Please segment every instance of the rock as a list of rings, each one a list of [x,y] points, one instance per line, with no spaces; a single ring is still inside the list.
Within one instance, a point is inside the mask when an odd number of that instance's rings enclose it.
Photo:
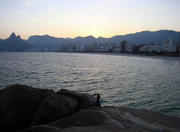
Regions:
[[[65,90],[64,89],[56,93],[51,90],[36,89],[28,86],[22,85],[14,85],[6,88],[0,91],[0,132],[16,132],[14,131],[22,132],[84,132],[124,132],[180,132],[180,118],[172,117],[156,112],[148,110],[137,109],[133,108],[115,107],[111,106],[99,107],[99,96],[97,99],[89,94],[79,93],[73,91]]]
[[[61,132],[151,132],[142,128],[141,129],[135,128],[128,128],[124,129],[118,128],[109,128],[105,126],[99,126],[95,127],[72,127],[61,130]]]
[[[180,130],[180,124],[179,126],[180,119],[175,117],[172,117],[161,114],[160,113],[147,110],[136,109],[132,108],[114,107],[110,106],[112,107],[97,107],[85,109],[83,109],[75,113],[71,116],[64,118],[58,120],[47,125],[59,127],[60,128],[80,127],[78,126],[85,127],[98,127],[96,126],[102,127],[107,126],[105,127],[109,129],[113,128],[120,129],[124,131],[129,131],[126,129],[135,130],[147,131],[156,132],[163,132],[161,131],[168,132],[179,132]]]
[[[100,101],[100,96],[98,96],[98,99],[93,96],[86,93],[77,93],[77,92],[64,89],[61,89],[61,90],[56,93],[62,95],[63,95],[75,98],[78,102],[79,106],[78,109],[89,108],[87,107],[96,106],[100,106],[100,103],[99,99]]]
[[[61,132],[62,129],[56,127],[52,127],[45,125],[41,126],[37,126],[31,127],[27,129],[25,129],[19,132]]]
[[[47,125],[43,126],[37,126],[33,127],[20,131],[21,132],[152,132],[147,130],[146,130],[142,128],[141,129],[137,128],[128,128],[124,129],[116,128],[109,128],[105,126],[101,126],[89,127],[71,127],[63,129],[62,129],[55,127],[51,127]]]
[[[132,127],[131,126],[132,123],[133,124],[135,125],[132,125],[140,128],[145,128],[152,131],[156,131],[171,132],[179,132],[180,130],[180,118],[168,116],[160,113],[159,112],[155,112],[150,110],[140,109],[132,108],[114,107],[106,107],[106,110],[113,114],[114,115],[116,115],[120,117],[118,120],[119,122],[119,119],[124,120],[131,122],[131,123],[130,125],[129,123],[125,123],[124,126],[128,127]]]
[[[13,131],[18,130],[29,127],[33,115],[35,110],[36,110],[43,98],[49,95],[50,94],[55,93],[51,90],[36,89],[25,85],[14,85],[4,88],[0,95],[0,113],[1,118],[0,125],[0,130],[8,132],[9,131]]]
[[[55,126],[61,128],[67,128],[73,126],[83,126],[81,127],[88,126],[97,126],[102,125],[102,124],[105,120],[105,118],[103,114],[97,109],[99,108],[94,107],[93,108],[85,109],[80,110],[72,115],[58,120],[49,124],[51,126]]]
[[[46,125],[42,125],[44,126],[36,126],[20,131],[21,132],[152,132],[147,130],[146,130],[142,128],[138,129],[140,128],[128,128],[124,129],[118,128],[108,128],[107,126],[103,126],[87,127],[71,127],[63,129],[57,128],[58,127],[53,127]]]
[[[0,95],[2,93],[3,89],[0,89]]]
[[[37,109],[34,115],[33,114],[32,123],[31,125],[38,125],[47,123],[51,121],[53,121],[71,114],[75,112],[77,110],[78,104],[77,100],[71,97],[66,96],[57,94],[51,94],[44,98],[43,100]]]

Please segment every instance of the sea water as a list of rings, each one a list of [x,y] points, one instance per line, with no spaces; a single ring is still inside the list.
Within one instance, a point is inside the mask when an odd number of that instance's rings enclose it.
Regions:
[[[180,58],[166,57],[153,57],[118,54],[94,54],[72,53],[54,53],[44,52],[40,53],[36,52],[22,52],[17,53],[0,53],[0,87],[1,89],[9,85],[17,83],[29,85],[37,88],[50,89],[57,91],[62,88],[82,92],[86,92],[91,94],[100,93],[102,105],[108,105],[123,106],[147,109],[161,112],[170,115],[180,117]]]

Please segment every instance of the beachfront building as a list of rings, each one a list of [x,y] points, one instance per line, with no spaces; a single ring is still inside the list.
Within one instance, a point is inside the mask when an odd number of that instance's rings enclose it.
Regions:
[[[148,44],[145,44],[141,47],[139,49],[140,52],[153,52],[160,53],[162,50],[162,44],[158,43],[152,43]]]
[[[122,41],[120,44],[120,51],[123,52],[133,52],[133,49],[134,45],[130,42],[126,41]]]
[[[169,37],[167,40],[163,41],[162,50],[164,52],[176,52],[177,46],[177,45],[174,40]]]
[[[180,32],[179,34],[179,38],[176,44],[177,46],[177,52],[179,52],[180,54]]]
[[[149,50],[149,46],[146,44],[141,44],[143,45],[138,45],[138,52],[148,52]]]
[[[149,52],[155,52],[160,53],[162,50],[162,44],[158,43],[153,43],[148,45],[149,47]]]
[[[133,49],[134,45],[132,43],[128,42],[127,41],[126,47],[126,51],[129,52],[133,52]]]
[[[102,43],[104,44],[99,44],[98,48],[99,50],[97,51],[103,52],[107,52],[112,50],[113,46],[113,44],[107,43]]]
[[[116,47],[112,49],[113,54],[114,53],[118,53],[122,51],[121,50],[120,47]]]

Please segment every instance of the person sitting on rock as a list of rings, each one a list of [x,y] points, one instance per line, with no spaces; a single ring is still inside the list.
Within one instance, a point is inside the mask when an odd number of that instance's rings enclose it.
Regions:
[[[96,100],[97,106],[101,107],[99,106],[101,106],[100,99],[100,94],[95,94],[97,95],[96,99],[97,98]]]

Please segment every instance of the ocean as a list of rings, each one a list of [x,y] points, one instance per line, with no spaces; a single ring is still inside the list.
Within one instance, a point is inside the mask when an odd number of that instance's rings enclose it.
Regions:
[[[173,116],[180,117],[180,58],[166,57],[156,57],[142,56],[123,54],[95,54],[73,53],[61,53],[39,52],[16,52],[12,53],[0,53],[0,89],[15,83],[29,85],[37,88],[50,89],[57,91],[62,88],[82,92],[86,92],[91,94],[100,93],[102,105],[108,105],[121,106],[153,110]]]

